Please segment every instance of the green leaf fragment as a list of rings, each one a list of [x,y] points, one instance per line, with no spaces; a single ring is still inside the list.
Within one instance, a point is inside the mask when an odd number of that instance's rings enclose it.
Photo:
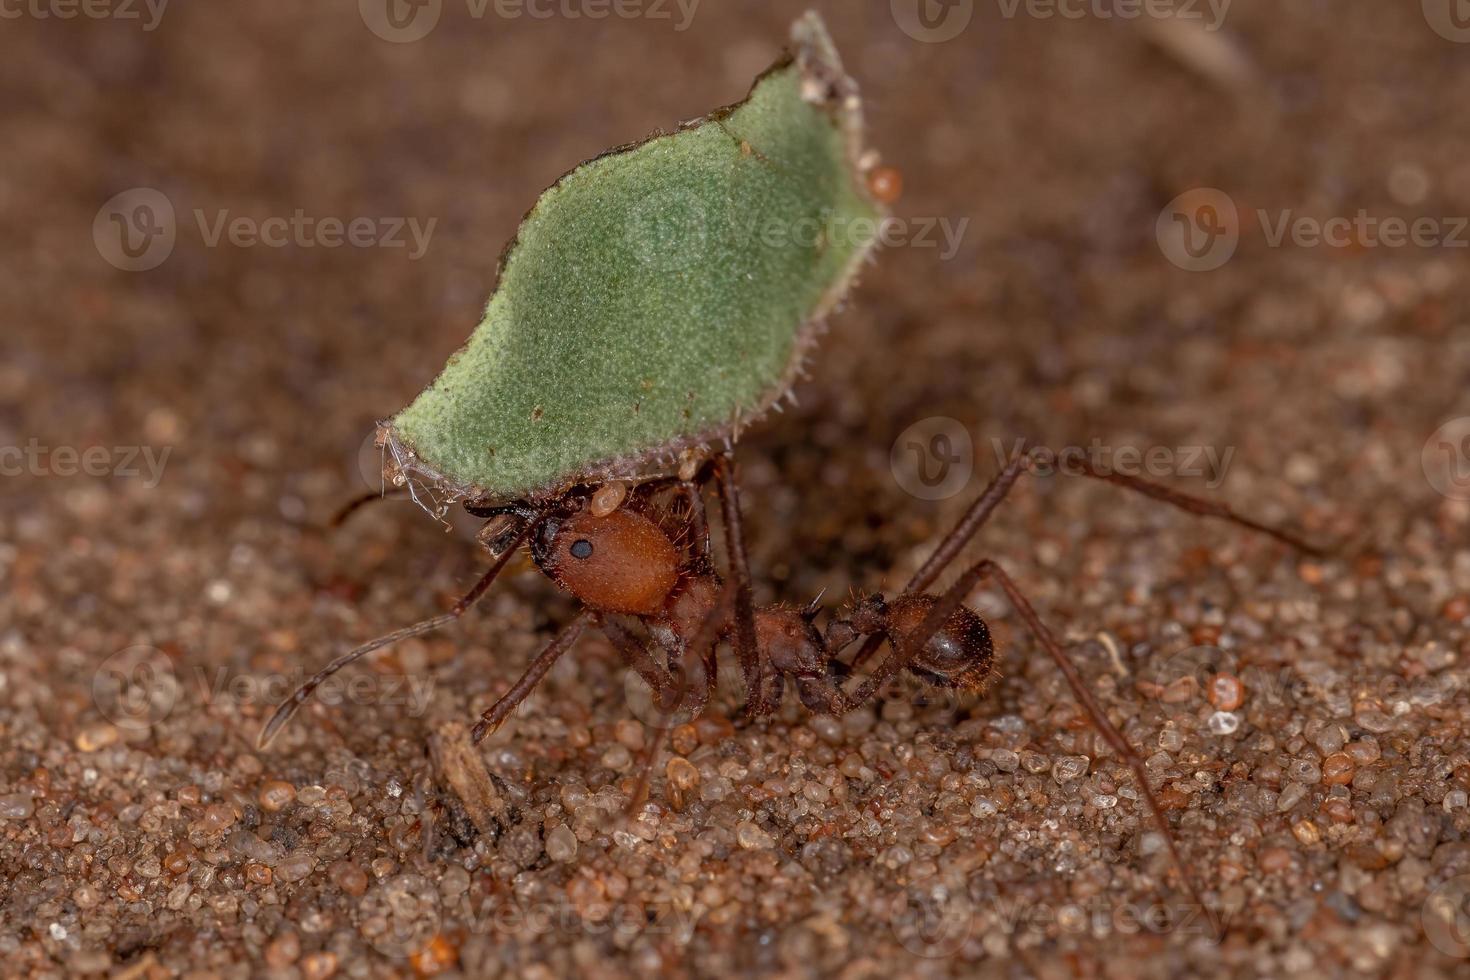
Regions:
[[[426,491],[441,507],[464,496],[505,501],[542,497],[578,483],[617,477],[640,478],[667,473],[678,451],[734,434],[785,395],[821,320],[842,297],[879,233],[883,214],[862,179],[860,103],[818,16],[808,13],[792,27],[794,53],[758,78],[746,100],[667,134],[611,151],[576,168],[541,195],[502,259],[499,281],[480,325],[435,381],[404,410],[379,428],[392,479]]]

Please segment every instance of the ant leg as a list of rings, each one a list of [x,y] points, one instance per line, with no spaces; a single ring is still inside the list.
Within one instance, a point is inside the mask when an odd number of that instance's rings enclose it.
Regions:
[[[990,517],[1021,477],[1031,469],[1030,451],[1027,447],[1022,453],[1008,463],[967,510],[960,520],[905,586],[904,594],[924,592],[959,554]]]
[[[727,626],[733,605],[734,595],[732,587],[727,584],[715,606],[707,615],[693,641],[687,645],[681,659],[678,651],[667,651],[671,663],[678,664],[678,674],[681,696],[688,678],[688,665],[695,660],[700,661],[704,674],[704,685],[692,690],[693,700],[688,704],[689,717],[697,717],[714,698],[719,679],[718,644],[721,634]]]
[[[677,673],[681,702],[688,676],[688,665],[695,661],[701,662],[704,673],[704,686],[693,690],[693,700],[688,706],[690,717],[697,717],[714,698],[719,679],[718,644],[729,624],[735,601],[736,588],[733,582],[725,582],[714,605],[705,616],[698,631],[682,651],[665,647],[666,654]]]
[[[974,502],[906,585],[903,595],[924,592],[954,560],[989,518],[1023,474],[1031,472],[1035,462],[1033,450],[1027,447],[998,474]],[[1188,494],[1145,479],[1101,470],[1085,460],[1075,460],[1076,470],[1066,466],[1058,472],[1086,477],[1115,485],[1194,515],[1220,519],[1254,532],[1261,533],[1307,554],[1321,555],[1324,551],[1292,533],[1238,514],[1229,505]],[[885,639],[884,634],[875,634],[865,642],[851,664],[856,667],[874,654]]]
[[[902,637],[895,650],[861,687],[858,700],[866,700],[882,681],[913,658],[980,582],[988,578],[995,580],[1028,628],[1058,667],[1072,692],[1095,729],[1129,769],[1154,823],[1164,839],[1171,862],[1194,901],[1205,913],[1217,938],[1222,935],[1220,924],[1213,910],[1205,903],[1194,879],[1178,851],[1171,828],[1150,786],[1142,759],[1108,718],[1078,670],[1015,583],[998,563],[985,558],[969,568],[940,598],[917,629]]]
[[[1312,544],[1294,533],[1239,514],[1226,504],[1177,491],[1167,486],[1137,477],[1099,469],[1085,460],[1078,460],[1078,474],[1124,488],[1167,504],[1175,508],[1195,515],[1220,519],[1254,532],[1263,534],[1306,554],[1319,557],[1326,554],[1326,549]],[[1071,472],[1064,468],[1059,472]]]
[[[714,655],[717,643],[728,619],[733,582],[722,588],[721,597],[706,615],[692,641],[686,645],[681,659],[677,650],[667,649],[672,664],[677,664],[676,699],[671,706],[659,704],[660,719],[645,747],[639,761],[637,782],[631,795],[626,812],[629,817],[643,801],[647,792],[654,763],[673,726],[673,717],[681,706],[687,689],[688,672],[687,665],[694,658],[702,659],[706,673],[706,683],[690,706],[690,718],[697,716],[711,700],[716,686],[717,661]]]
[[[676,486],[676,491],[687,501],[689,508],[689,521],[694,557],[707,560],[710,553],[710,541],[706,507],[700,487],[695,482],[681,480]]]
[[[719,486],[730,575],[736,590],[734,608],[735,623],[734,644],[744,677],[747,693],[747,708],[753,716],[769,715],[775,708],[766,698],[765,686],[766,668],[757,644],[749,564],[744,542],[738,494],[733,468],[733,460],[727,452],[714,457],[714,474]]]
[[[653,693],[656,706],[661,710],[676,710],[682,695],[682,683],[672,672],[659,666],[633,634],[617,622],[605,616],[599,615],[593,621],[618,650],[626,666],[632,669],[643,679]]]
[[[471,731],[471,744],[478,744],[489,734],[499,728],[514,709],[527,698],[559,658],[569,651],[586,626],[594,620],[594,614],[585,609],[569,622],[532,662],[525,672],[510,690],[485,711]]]
[[[512,544],[482,576],[470,590],[456,602],[450,611],[379,637],[336,658],[303,684],[278,707],[258,737],[257,748],[264,749],[325,680],[337,672],[376,650],[403,640],[432,632],[461,618],[487,590],[521,545],[541,522],[539,515],[523,527]]]

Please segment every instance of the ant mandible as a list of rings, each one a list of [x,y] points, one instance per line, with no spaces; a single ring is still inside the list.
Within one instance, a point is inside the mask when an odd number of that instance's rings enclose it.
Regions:
[[[929,591],[1038,457],[1030,451],[1018,455],[991,481],[895,599],[870,594],[819,631],[816,604],[800,610],[779,604],[754,607],[733,463],[727,452],[679,475],[645,482],[624,493],[619,484],[577,488],[544,505],[465,506],[472,515],[487,519],[479,538],[496,561],[450,611],[380,637],[333,660],[281,704],[260,734],[262,746],[270,741],[327,677],[368,654],[398,641],[430,632],[459,619],[483,594],[523,544],[542,573],[584,606],[531,663],[519,680],[482,714],[471,735],[477,744],[503,723],[590,625],[600,630],[651,689],[666,718],[680,706],[697,715],[711,699],[717,676],[716,651],[721,640],[732,645],[744,677],[747,714],[764,717],[779,708],[788,679],[809,710],[840,715],[872,699],[886,681],[905,669],[930,684],[980,691],[995,674],[993,643],[986,622],[963,603],[987,579],[999,587],[1035,639],[1053,660],[1094,728],[1129,769],[1180,879],[1220,931],[1176,845],[1173,832],[1148,782],[1142,759],[1107,717],[1057,640],[1005,570],[989,557],[972,564],[942,593]],[[1079,460],[1075,473],[1113,484],[1196,515],[1218,518],[1267,535],[1308,554],[1321,551],[1287,531],[1243,517],[1225,506],[1136,477],[1102,470]],[[711,481],[717,486],[729,577],[720,576],[711,557],[703,492]],[[888,642],[892,651],[849,693],[841,683],[847,676]],[[702,665],[705,685],[690,692],[693,703],[682,704],[686,662]],[[661,662],[625,623],[640,621],[650,643],[665,655]],[[864,641],[850,663],[838,658],[859,640]]]

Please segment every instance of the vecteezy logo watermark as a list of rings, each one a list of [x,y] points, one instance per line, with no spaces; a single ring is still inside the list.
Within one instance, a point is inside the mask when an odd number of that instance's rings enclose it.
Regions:
[[[433,677],[410,674],[382,674],[370,671],[335,674],[326,679],[313,693],[312,701],[327,706],[351,705],[393,708],[412,717],[423,717],[433,696]],[[253,705],[271,709],[282,703],[311,676],[304,668],[293,672],[260,675],[232,673],[222,666],[211,671],[199,666],[194,672],[194,682],[197,686],[202,704]]]
[[[1002,19],[1013,20],[1021,16],[1037,20],[1093,18],[1103,20],[1169,19],[1201,22],[1207,31],[1216,31],[1222,28],[1233,0],[995,0]],[[938,43],[953,39],[966,29],[974,14],[975,0],[890,0],[891,15],[901,30],[915,40],[927,43]]]
[[[547,20],[554,18],[600,20],[612,17],[629,20],[638,19],[672,21],[676,33],[688,30],[701,0],[464,0],[468,15],[477,21],[491,15],[504,20],[530,19]],[[409,43],[423,39],[437,26],[443,12],[443,0],[359,0],[359,13],[366,26],[379,38],[394,43]]]
[[[947,261],[957,255],[970,218],[952,219],[946,216],[867,218],[846,218],[831,214],[790,219],[773,215],[763,216],[750,212],[736,215],[737,224],[736,233],[773,249],[794,246],[822,250],[836,242],[853,249],[868,247],[875,243],[889,249],[904,247],[924,249],[937,248],[940,261]]]
[[[1112,446],[1095,437],[1087,446],[1074,445],[1057,448],[1027,445],[1024,439],[1013,440],[1009,446],[1000,438],[990,440],[997,470],[1024,456],[1029,456],[1029,470],[1036,475],[1114,475],[1148,478],[1185,477],[1204,480],[1207,487],[1216,490],[1223,482],[1236,449],[1201,445],[1136,447],[1128,445]],[[889,461],[895,479],[905,491],[921,499],[945,499],[965,489],[973,472],[974,455],[971,437],[958,420],[933,416],[908,427],[893,444]]]
[[[206,247],[215,248],[226,242],[235,247],[362,248],[408,249],[408,260],[417,260],[427,252],[438,218],[422,221],[416,217],[358,217],[313,216],[298,208],[289,216],[232,216],[228,208],[211,211],[195,208],[192,213],[199,237]],[[93,223],[93,240],[102,259],[122,271],[146,271],[156,268],[169,258],[177,241],[179,224],[172,201],[160,191],[140,186],[113,196],[98,212]]]
[[[1155,903],[1145,905],[1111,900],[1106,894],[1059,905],[996,898],[983,903],[973,903],[961,895],[941,894],[901,895],[892,900],[889,923],[900,943],[910,952],[926,958],[942,958],[956,955],[971,937],[978,934],[977,924],[984,922],[987,931],[997,927],[1010,937],[1024,936],[1173,934],[1208,936],[1213,933],[1208,917],[1199,905]]]
[[[1211,271],[1222,267],[1235,253],[1240,238],[1240,219],[1233,200],[1222,191],[1212,188],[1198,188],[1179,195],[1162,210],[1156,222],[1156,237],[1161,251],[1170,262],[1182,269],[1195,272]]]
[[[1171,654],[1152,666],[1150,671],[1153,681],[1161,687],[1166,688],[1188,681],[1193,691],[1201,692],[1206,690],[1212,678],[1220,674],[1236,674],[1239,670],[1238,658],[1222,649],[1211,645],[1199,645],[1189,647]]]
[[[143,485],[149,489],[157,488],[172,448],[165,446],[160,451],[150,446],[92,446],[82,449],[69,445],[55,446],[44,445],[32,437],[25,446],[0,446],[0,477],[37,476],[73,477],[79,475],[121,478],[143,478]]]
[[[1470,875],[1458,875],[1443,882],[1432,890],[1422,906],[1421,919],[1426,936],[1437,950],[1449,956],[1459,958],[1470,958]]]
[[[1029,470],[1037,476],[1065,475],[1136,476],[1140,478],[1201,478],[1210,489],[1220,488],[1235,452],[1235,447],[1218,448],[1211,445],[1154,445],[1146,448],[1133,445],[1108,445],[1096,437],[1087,445],[1067,445],[1059,450],[1043,445],[1026,445],[1025,439],[1016,439],[1006,446],[1004,439],[990,439],[998,471],[1024,455],[1030,457]],[[937,415],[908,426],[895,441],[887,459],[899,486],[921,500],[945,500],[967,487],[976,462],[971,435],[956,420]]]
[[[1421,453],[1421,463],[1426,477],[1435,490],[1447,497],[1458,500],[1470,500],[1470,416],[1464,416],[1447,421],[1435,431],[1425,443]]]
[[[688,909],[666,899],[645,903],[625,900],[606,899],[578,902],[554,900],[548,901],[527,901],[515,899],[490,906],[481,906],[482,912],[457,917],[473,934],[512,937],[523,942],[533,937],[558,933],[567,935],[614,936],[623,949],[636,937],[670,936],[681,945],[688,942],[694,931],[696,915]]]
[[[973,472],[974,454],[972,438],[961,422],[947,417],[929,417],[906,428],[893,443],[890,453],[890,470],[900,487],[915,498],[926,500],[939,500],[954,496],[966,487]]]
[[[1347,668],[1311,659],[1299,659],[1279,664],[1245,663],[1238,652],[1207,645],[1192,646],[1150,661],[1139,682],[1157,686],[1157,695],[1167,701],[1187,701],[1204,697],[1223,711],[1236,711],[1248,701],[1255,705],[1288,706],[1310,702],[1341,704],[1347,711],[1355,704],[1404,702],[1421,708],[1450,702],[1460,696],[1465,686],[1454,673],[1432,674],[1410,678],[1398,673],[1384,673],[1360,665]]]
[[[650,942],[657,937],[670,937],[672,942],[685,945],[693,934],[697,916],[690,910],[666,898],[644,903],[625,898],[553,899],[532,900],[513,896],[504,901],[483,902],[471,892],[445,895],[424,875],[405,873],[388,877],[368,891],[358,903],[357,924],[360,933],[382,954],[396,958],[413,956],[425,950],[439,932],[448,932],[522,942],[549,935],[609,937],[624,949],[641,936]]]
[[[1027,447],[1023,440],[1014,440],[1008,449],[1002,439],[991,439],[997,467],[1003,467],[1026,452],[1031,456],[1031,472],[1041,476],[1057,474],[1080,475],[1088,472],[1150,478],[1183,477],[1203,479],[1209,489],[1216,489],[1222,484],[1235,451],[1234,447],[1194,446],[1154,446],[1143,448],[1132,446],[1109,446],[1096,437],[1086,446],[1071,445],[1056,449],[1044,446]]]
[[[1101,20],[1135,20],[1145,18],[1161,20],[1201,21],[1206,31],[1216,31],[1222,28],[1233,0],[997,0],[1002,16],[1009,21],[1021,13],[1035,19],[1046,20],[1059,17],[1063,19],[1078,20],[1089,17]]]
[[[698,658],[686,658],[683,665],[675,663],[665,684],[662,699],[636,669],[628,669],[624,676],[624,691],[629,713],[650,729],[671,728],[692,722],[710,703],[739,703],[745,699],[745,681],[739,666],[728,658],[716,663],[716,684],[709,687],[707,667]],[[956,716],[967,698],[973,700],[974,695],[960,689],[932,684],[908,671],[885,680],[875,693],[875,702],[886,705],[902,703],[933,717]],[[786,697],[802,697],[804,681],[798,679],[795,685],[786,688]],[[829,681],[840,684],[844,677],[832,674]]]
[[[1396,216],[1376,217],[1361,209],[1353,216],[1336,216],[1323,219],[1309,216],[1298,216],[1289,208],[1273,216],[1260,209],[1257,213],[1267,244],[1277,249],[1287,242],[1298,248],[1314,248],[1324,246],[1335,248],[1470,248],[1470,216],[1437,217],[1421,216],[1412,219]]]
[[[1259,208],[1253,213],[1266,246],[1275,249],[1289,246],[1301,249],[1326,247],[1341,249],[1470,249],[1470,216],[1376,216],[1361,208],[1353,215],[1320,216],[1302,215],[1289,208],[1274,212]],[[1244,220],[1230,196],[1215,188],[1200,188],[1183,193],[1162,210],[1156,222],[1156,235],[1161,251],[1170,262],[1187,271],[1215,271],[1231,259],[1239,245]]]
[[[917,216],[877,218],[845,215],[826,209],[810,213],[790,213],[766,206],[770,190],[760,181],[769,165],[740,162],[732,172],[723,203],[711,204],[709,198],[691,187],[675,186],[645,195],[634,204],[622,230],[627,244],[640,263],[665,271],[681,271],[699,263],[718,248],[724,251],[756,245],[773,250],[809,250],[820,253],[832,247],[860,251],[876,244],[886,248],[938,249],[941,262],[956,257],[971,219],[967,217]],[[749,149],[753,157],[760,151]]]
[[[97,20],[140,21],[145,32],[151,32],[160,24],[169,0],[0,0],[0,19],[11,20],[26,18],[41,20],[51,19],[68,20],[80,17]]]
[[[245,248],[261,245],[272,248],[283,248],[292,245],[303,248],[336,248],[346,245],[358,248],[377,247],[395,249],[412,247],[407,256],[412,261],[421,258],[426,252],[438,219],[433,217],[422,223],[415,217],[354,218],[314,217],[297,208],[290,217],[279,216],[257,219],[241,216],[231,218],[228,210],[218,210],[211,219],[201,208],[193,212],[204,244],[211,248],[217,247],[222,238],[236,247]]]
[[[1430,27],[1443,38],[1456,43],[1470,43],[1470,0],[1421,0],[1423,14]]]
[[[196,666],[187,674],[176,670],[170,657],[157,647],[137,644],[115,652],[99,665],[92,680],[93,700],[102,715],[119,728],[144,730],[164,720],[176,707],[188,684],[197,690],[198,704],[205,706],[248,707],[269,712],[293,694],[311,676],[303,666],[288,672],[264,674],[236,673],[225,667]],[[315,690],[312,701],[331,706],[349,705],[391,709],[415,718],[426,714],[434,693],[433,676],[364,671],[331,675]]]
[[[900,904],[891,917],[890,924],[894,934],[904,948],[916,956],[931,959],[946,958],[957,954],[975,931],[976,917],[975,911],[965,896],[943,893],[936,895],[903,895],[894,900]]]
[[[169,658],[163,651],[149,645],[135,645],[118,651],[107,658],[94,673],[92,691],[94,703],[105,718],[120,729],[146,730],[164,719],[172,710],[178,698],[180,686]]]
[[[173,205],[163,193],[153,188],[139,187],[123,191],[110,199],[99,209],[93,223],[93,237],[96,248],[105,261],[123,271],[146,271],[157,267],[168,258],[174,247],[176,236],[176,223]]]
[[[974,0],[890,0],[890,9],[893,20],[904,33],[915,40],[926,43],[939,43],[953,39],[966,29],[974,15]]]
[[[675,188],[665,192],[657,192],[644,197],[634,206],[632,215],[623,228],[626,240],[638,261],[658,271],[677,272],[690,268],[701,261],[709,250],[711,216],[703,199],[688,188]]]
[[[359,0],[359,13],[364,23],[372,33],[384,40],[395,43],[409,43],[420,40],[428,35],[438,23],[442,14],[443,0]]]

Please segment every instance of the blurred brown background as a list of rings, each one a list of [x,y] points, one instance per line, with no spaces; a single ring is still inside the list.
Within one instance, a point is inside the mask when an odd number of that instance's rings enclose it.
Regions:
[[[363,487],[362,440],[427,382],[478,319],[501,247],[543,186],[587,156],[737,99],[778,50],[800,5],[650,2],[595,20],[580,2],[483,10],[448,0],[422,40],[385,26],[378,0],[112,7],[64,20],[65,0],[28,0],[5,13],[0,105],[0,446],[105,447],[111,475],[73,475],[44,451],[0,480],[0,851],[6,863],[0,950],[20,973],[205,969],[245,976],[250,957],[289,972],[420,969],[840,973],[1306,972],[1410,975],[1466,968],[1462,948],[1429,941],[1422,911],[1467,871],[1465,676],[1469,510],[1430,434],[1470,412],[1465,215],[1470,212],[1470,50],[1446,4],[1238,0],[1224,11],[1182,2],[1172,17],[1045,14],[1042,3],[925,4],[931,31],[906,1],[818,4],[866,98],[871,141],[904,175],[908,243],[879,255],[797,390],[801,405],[754,431],[740,446],[761,599],[897,587],[997,464],[995,440],[1230,451],[1223,486],[1175,482],[1352,548],[1323,564],[1093,488],[1051,479],[1020,493],[975,552],[1004,555],[1150,756],[1173,726],[1189,738],[1167,761],[1182,798],[1179,834],[1211,895],[1238,923],[1222,949],[1179,931],[1140,935],[1001,923],[997,899],[1050,908],[1095,894],[1145,902],[1182,894],[1137,847],[1133,803],[1102,811],[1050,777],[1053,757],[1096,753],[1057,679],[998,602],[981,602],[1005,641],[1004,680],[988,700],[910,712],[815,744],[802,712],[756,727],[701,758],[731,789],[639,852],[590,815],[576,825],[564,786],[612,787],[627,761],[602,757],[629,712],[611,655],[591,640],[484,758],[518,793],[523,820],[497,841],[469,836],[421,856],[424,807],[453,809],[422,756],[428,733],[485,706],[571,609],[532,574],[501,587],[477,621],[358,669],[438,678],[428,715],[381,703],[310,710],[272,753],[254,753],[254,733],[270,702],[215,683],[313,668],[345,645],[432,613],[472,580],[482,558],[407,505],[384,505],[333,536],[310,529]],[[1346,695],[1249,702],[1234,738],[1212,737],[1207,703],[1160,704],[1109,668],[1105,632],[1131,675],[1196,642],[1284,670],[1313,657],[1351,681]],[[658,893],[700,922],[686,936],[478,930],[452,910],[462,896],[580,903],[588,887],[613,904]],[[433,222],[426,248],[277,246],[209,241],[197,220],[291,218]],[[889,450],[910,424],[952,417],[975,441],[969,492],[929,503],[906,494]],[[177,682],[161,715],[121,726],[95,691],[99,663],[133,644],[160,650]],[[1198,187],[1222,190],[1237,210],[1238,249],[1212,272],[1180,268],[1169,204]],[[434,949],[374,946],[371,901],[343,862],[378,889],[417,874],[439,898]],[[107,202],[140,187],[168,201],[176,242],[159,265],[127,272]],[[1356,217],[1432,219],[1435,241],[1390,248],[1356,230],[1335,245],[1270,241],[1276,221]],[[1382,744],[1357,783],[1310,781],[1296,803],[1276,808],[1292,759],[1328,756],[1365,737]],[[969,895],[962,942],[913,948],[895,922],[939,893]],[[785,804],[769,780],[826,779],[852,751],[905,774],[851,782],[842,799]],[[563,823],[590,828],[571,862],[545,857],[542,844]],[[169,452],[157,481],[118,472],[133,447]],[[1002,746],[1039,753],[1040,771],[999,769],[991,752]],[[1425,676],[1444,690],[1429,704],[1380,692]],[[272,812],[260,794],[276,778],[297,787],[298,801]],[[734,828],[755,822],[775,847],[745,848]],[[310,787],[337,787],[351,814],[334,811]],[[1018,800],[988,819],[977,793]],[[1345,784],[1350,821],[1331,816]]]

